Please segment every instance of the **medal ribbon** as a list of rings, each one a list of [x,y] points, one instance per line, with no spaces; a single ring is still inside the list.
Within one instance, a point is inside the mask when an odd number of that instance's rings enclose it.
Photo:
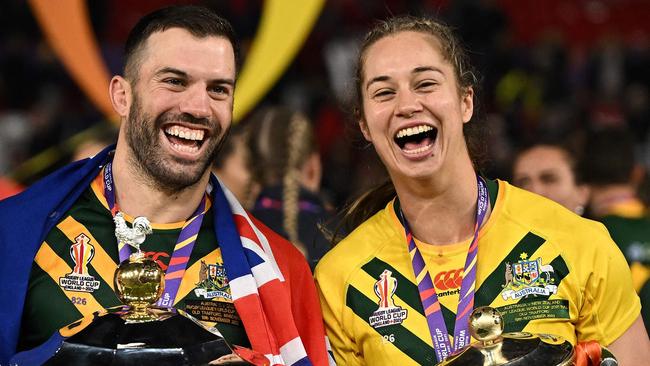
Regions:
[[[204,194],[202,200],[190,219],[185,222],[180,233],[167,269],[165,273],[165,288],[162,296],[156,305],[160,306],[169,307],[173,305],[176,296],[199,232],[206,210],[206,195]],[[115,199],[112,170],[112,162],[106,164],[104,171],[104,194],[112,215],[115,216],[119,209]],[[118,244],[119,258],[120,262],[127,260],[131,254],[131,250],[129,245],[121,242]]]
[[[469,246],[464,268],[454,329],[454,344],[452,348],[449,336],[442,313],[439,300],[429,272],[426,267],[423,257],[418,249],[407,221],[400,208],[400,219],[405,229],[406,240],[408,245],[409,254],[411,258],[421,300],[438,361],[441,362],[453,352],[467,346],[470,342],[470,336],[468,322],[469,315],[474,305],[474,299],[479,231],[486,214],[489,200],[487,186],[483,178],[477,175],[478,190],[476,218],[473,238]]]

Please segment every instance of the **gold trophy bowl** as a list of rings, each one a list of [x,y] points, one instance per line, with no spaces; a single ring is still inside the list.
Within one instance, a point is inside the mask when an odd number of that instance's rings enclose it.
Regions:
[[[471,336],[478,341],[452,354],[437,366],[463,366],[467,365],[500,366],[573,366],[575,358],[574,346],[562,337],[548,334],[534,334],[522,332],[503,333],[504,327],[503,316],[495,309],[487,306],[474,309],[469,318],[469,325]],[[614,366],[618,365],[610,352],[603,348],[603,356],[600,365]]]
[[[129,260],[121,263],[118,267],[114,276],[115,290],[120,300],[130,308],[130,311],[122,317],[129,322],[143,322],[159,320],[159,316],[149,308],[160,298],[164,290],[164,273],[160,266],[153,260],[145,257],[141,252],[136,252],[130,256]]]

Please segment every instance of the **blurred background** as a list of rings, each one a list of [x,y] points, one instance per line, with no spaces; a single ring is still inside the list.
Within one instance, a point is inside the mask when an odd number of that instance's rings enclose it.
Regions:
[[[536,138],[571,140],[579,146],[588,132],[613,127],[627,128],[635,137],[635,152],[639,162],[647,168],[650,164],[650,0],[631,0],[326,0],[298,53],[270,89],[241,120],[264,106],[281,105],[303,112],[313,124],[323,166],[321,193],[332,207],[337,207],[378,181],[384,174],[371,148],[362,141],[347,105],[351,92],[358,41],[375,20],[396,14],[433,15],[456,27],[482,76],[482,86],[478,93],[481,115],[474,121],[487,125],[490,157],[485,173],[490,178],[510,179],[510,164],[515,151]],[[105,145],[115,139],[113,126],[79,87],[50,46],[28,2],[21,0],[4,0],[0,5],[0,166],[1,188],[7,194],[28,185],[57,167],[95,150],[92,144]],[[121,73],[123,44],[129,30],[142,15],[156,8],[178,2],[159,0],[88,0],[86,4],[91,25],[104,62],[110,74]],[[243,41],[244,58],[257,33],[264,6],[262,0],[184,1],[206,6],[229,19]]]

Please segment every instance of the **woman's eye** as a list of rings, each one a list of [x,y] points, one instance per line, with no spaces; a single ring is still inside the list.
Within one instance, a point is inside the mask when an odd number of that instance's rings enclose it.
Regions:
[[[391,90],[383,89],[384,90],[380,90],[374,93],[374,97],[379,98],[387,98],[393,95],[395,93]]]
[[[425,89],[433,87],[437,84],[436,83],[432,81],[424,81],[417,84],[417,86],[418,89]]]

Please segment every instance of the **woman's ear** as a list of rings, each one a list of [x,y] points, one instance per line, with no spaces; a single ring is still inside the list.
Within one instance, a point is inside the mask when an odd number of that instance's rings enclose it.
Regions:
[[[473,115],[473,109],[474,105],[473,102],[474,92],[472,87],[468,87],[462,97],[461,102],[461,106],[462,120],[464,124],[470,121]]]
[[[372,138],[367,125],[366,121],[363,119],[359,119],[358,123],[361,131],[364,137],[367,141],[372,143]]]
[[[322,166],[320,158],[320,154],[317,152],[312,152],[303,165],[301,169],[301,182],[304,187],[314,192],[318,192],[320,188],[322,176]]]
[[[127,80],[120,76],[114,76],[111,80],[109,86],[109,93],[111,100],[112,105],[117,114],[122,118],[126,118],[130,108],[131,100],[131,85]]]

